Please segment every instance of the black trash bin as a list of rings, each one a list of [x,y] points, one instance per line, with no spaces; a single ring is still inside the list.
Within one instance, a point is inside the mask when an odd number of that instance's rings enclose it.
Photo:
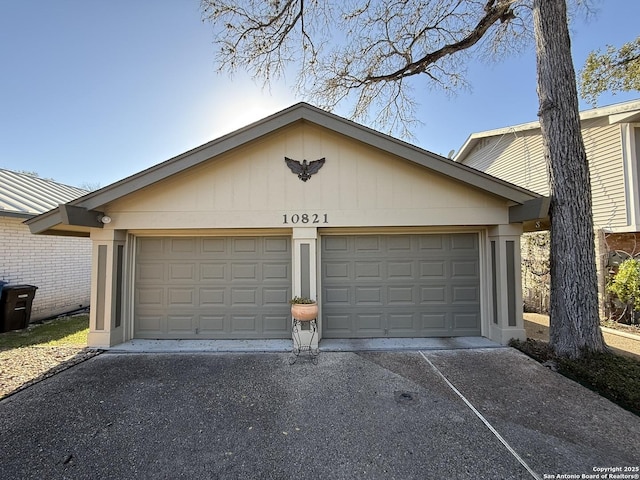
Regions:
[[[5,332],[13,330],[23,329],[28,326],[31,314],[32,303],[35,296],[36,286],[28,285],[4,285],[0,295],[0,332]]]

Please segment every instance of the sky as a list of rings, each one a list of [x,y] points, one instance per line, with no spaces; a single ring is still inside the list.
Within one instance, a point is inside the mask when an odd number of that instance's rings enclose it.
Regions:
[[[198,0],[0,0],[0,168],[36,172],[39,176],[72,186],[103,187],[304,100],[283,81],[266,89],[241,72],[231,77],[216,72],[212,27],[202,21]],[[531,48],[497,62],[471,61],[466,78],[472,87],[452,96],[427,87],[414,91],[420,105],[417,114],[422,123],[409,141],[425,149],[446,156],[462,147],[469,134],[537,120],[538,101],[536,92],[535,51]],[[578,71],[589,52],[609,44],[619,46],[639,35],[640,2],[633,0],[591,0],[596,13],[588,18],[581,16],[571,23],[573,59]],[[603,95],[599,101],[599,107],[640,98],[640,91],[615,95]],[[347,106],[333,113],[346,117]],[[581,101],[581,111],[592,107]]]

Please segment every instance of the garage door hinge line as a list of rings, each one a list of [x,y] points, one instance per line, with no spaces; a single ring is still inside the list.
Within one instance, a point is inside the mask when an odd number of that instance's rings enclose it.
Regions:
[[[542,480],[540,476],[533,471],[529,466],[486,419],[466,398],[425,355],[422,351],[418,351],[424,359],[432,368],[444,381],[463,401],[472,411],[485,425],[506,448],[532,476],[535,480]]]

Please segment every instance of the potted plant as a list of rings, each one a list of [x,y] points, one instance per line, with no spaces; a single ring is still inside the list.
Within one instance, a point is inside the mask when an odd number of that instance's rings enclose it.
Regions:
[[[318,310],[318,306],[316,301],[306,297],[296,296],[289,301],[291,305],[291,314],[293,318],[299,321],[310,321],[317,318]]]

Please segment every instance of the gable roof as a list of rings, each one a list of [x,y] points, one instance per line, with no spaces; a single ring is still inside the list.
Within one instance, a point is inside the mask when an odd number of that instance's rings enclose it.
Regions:
[[[583,121],[596,118],[609,117],[609,124],[622,123],[640,122],[640,100],[634,100],[603,107],[586,110],[580,112],[580,120]],[[473,133],[467,139],[457,154],[453,158],[454,162],[463,163],[467,156],[482,139],[495,136],[501,136],[526,131],[533,130],[541,128],[539,120],[533,122],[525,123],[496,129]]]
[[[320,126],[344,136],[362,142],[470,186],[521,205],[528,201],[541,198],[540,195],[469,167],[454,162],[448,159],[305,103],[300,103],[147,169],[68,203],[66,208],[55,209],[26,222],[33,233],[46,233],[79,234],[80,230],[88,233],[90,227],[101,228],[102,224],[95,219],[101,215],[99,209],[107,204],[204,162],[210,159],[295,123],[304,122]],[[87,219],[86,223],[69,224],[69,217],[76,214]],[[90,212],[87,216],[82,212]],[[70,224],[72,228],[64,227]]]
[[[54,181],[37,177],[33,175],[0,169],[0,216],[12,216],[30,218],[48,211],[62,203],[68,202],[89,192],[86,190],[58,183]]]

